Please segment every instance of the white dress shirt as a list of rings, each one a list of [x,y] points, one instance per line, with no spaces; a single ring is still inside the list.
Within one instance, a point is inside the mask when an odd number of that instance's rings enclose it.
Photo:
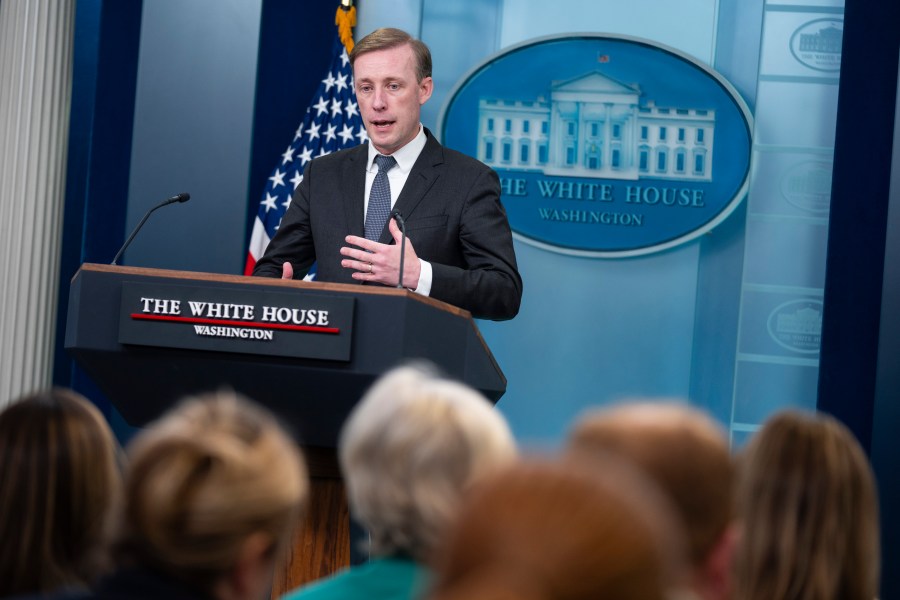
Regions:
[[[425,146],[427,139],[422,125],[420,123],[418,135],[407,144],[392,154],[397,164],[387,172],[391,195],[391,208],[393,208],[407,180],[412,168]],[[380,154],[375,148],[373,144],[369,142],[366,172],[364,212],[363,221],[368,208],[369,196],[378,168],[375,162],[375,157]],[[418,284],[414,292],[429,297],[433,279],[433,273],[431,265],[426,261],[419,259],[421,269]]]

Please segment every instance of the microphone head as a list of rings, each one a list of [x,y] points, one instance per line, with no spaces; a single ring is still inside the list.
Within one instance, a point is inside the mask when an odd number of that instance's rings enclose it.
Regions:
[[[191,197],[189,193],[180,193],[171,199],[175,201],[181,203],[188,201]]]
[[[398,224],[402,226],[404,222],[404,220],[402,214],[399,210],[395,209],[391,212],[391,218],[395,219],[398,223]]]

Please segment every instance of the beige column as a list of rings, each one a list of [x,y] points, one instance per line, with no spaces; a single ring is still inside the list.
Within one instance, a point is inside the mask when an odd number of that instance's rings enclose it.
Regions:
[[[58,277],[72,75],[75,0],[0,0],[0,279],[0,408],[22,394],[50,385],[57,306]]]

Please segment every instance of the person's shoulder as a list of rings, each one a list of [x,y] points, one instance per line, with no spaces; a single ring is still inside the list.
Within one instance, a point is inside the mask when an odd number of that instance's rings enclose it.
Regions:
[[[330,577],[319,580],[285,595],[281,600],[356,600],[360,598],[368,598],[372,600],[387,598],[414,597],[416,591],[424,588],[423,581],[427,580],[428,570],[411,561],[390,559],[376,559],[367,563],[345,569]]]
[[[479,160],[469,155],[440,144],[436,139],[431,138],[437,146],[435,150],[440,152],[443,162],[449,167],[455,169],[463,169],[472,172],[488,172],[493,170],[488,166]]]
[[[469,155],[444,146],[444,153],[448,161],[458,162],[459,163],[473,168],[487,171],[492,169],[491,168],[479,160]]]
[[[364,160],[367,156],[367,144],[361,144],[356,146],[332,152],[313,158],[310,163],[310,168],[322,168],[331,167],[341,164],[347,160],[357,160],[361,158]]]
[[[330,576],[310,583],[294,590],[283,596],[281,600],[349,600],[355,597],[355,586],[351,583],[355,578],[354,569],[349,568]]]

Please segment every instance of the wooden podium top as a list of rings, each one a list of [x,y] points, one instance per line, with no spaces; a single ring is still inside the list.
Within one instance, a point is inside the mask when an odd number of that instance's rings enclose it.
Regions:
[[[262,285],[295,289],[306,289],[355,294],[396,296],[409,299],[464,318],[471,318],[470,312],[439,300],[417,294],[405,288],[394,288],[377,285],[364,285],[295,280],[286,280],[271,278],[177,270],[84,263],[79,271],[150,277],[213,283],[218,282],[242,285]],[[72,281],[78,276],[77,272]]]

